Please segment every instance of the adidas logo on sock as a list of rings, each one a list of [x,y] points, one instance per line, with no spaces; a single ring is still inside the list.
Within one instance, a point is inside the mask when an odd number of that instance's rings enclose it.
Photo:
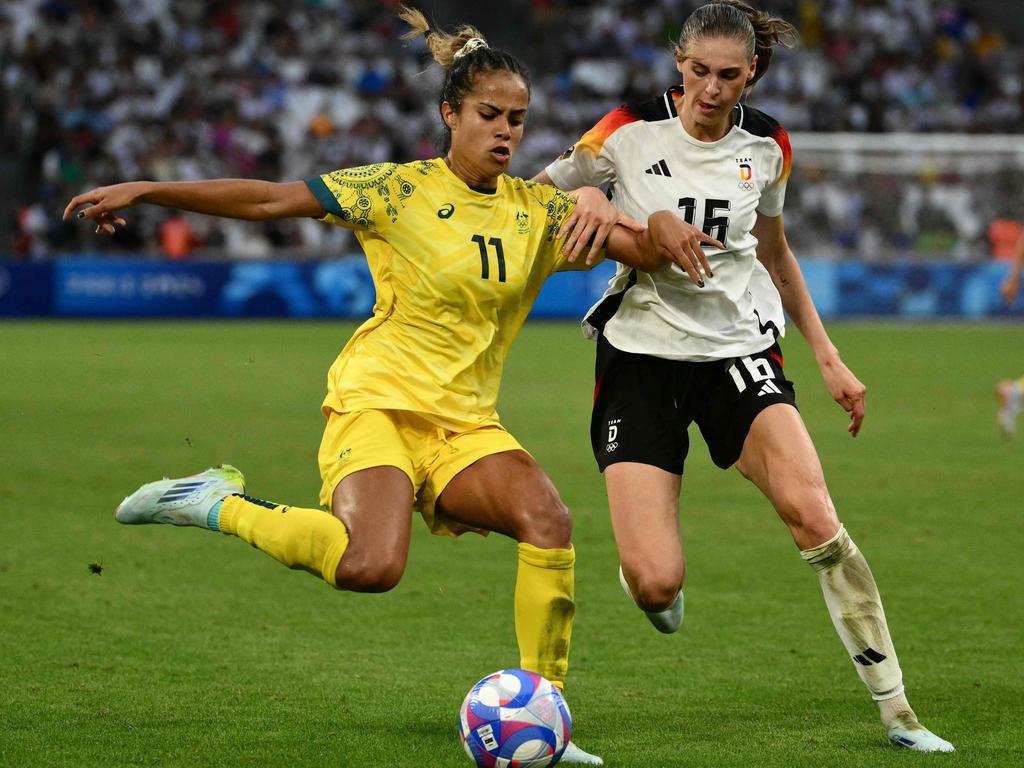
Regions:
[[[781,391],[773,381],[767,379],[758,394],[759,397],[771,394],[781,394]]]
[[[661,159],[645,171],[646,174],[663,176],[668,177],[672,176],[665,160]]]
[[[863,651],[863,652],[852,657],[855,662],[863,666],[869,666],[880,663],[888,657],[869,647]]]

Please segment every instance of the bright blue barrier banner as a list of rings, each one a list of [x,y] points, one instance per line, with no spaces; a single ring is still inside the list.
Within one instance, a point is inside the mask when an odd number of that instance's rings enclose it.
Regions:
[[[90,257],[39,263],[0,263],[0,316],[141,317],[367,317],[374,304],[373,284],[366,262],[362,257],[313,262],[271,261],[247,262],[178,262]],[[1024,316],[1024,296],[1012,309],[1001,305],[998,287],[1008,270],[1007,264],[961,265],[937,263],[883,265],[854,262],[835,263],[807,260],[800,266],[822,317],[869,316],[918,318],[973,318]],[[579,319],[601,296],[615,267],[607,262],[588,272],[565,272],[548,279],[534,307],[531,317]]]
[[[219,264],[126,261],[96,258],[56,261],[53,266],[53,314],[75,316],[130,317],[141,316],[198,316],[214,314],[226,277],[226,270]]]

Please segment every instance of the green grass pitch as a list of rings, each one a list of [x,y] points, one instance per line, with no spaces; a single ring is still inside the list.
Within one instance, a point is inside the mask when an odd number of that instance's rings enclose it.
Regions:
[[[319,484],[315,459],[326,370],[354,326],[340,323],[122,323],[8,322],[0,324],[0,435],[0,766],[468,766],[457,739],[456,710],[472,682],[492,670],[518,664],[511,620],[515,544],[500,537],[431,538],[417,520],[411,556],[402,585],[384,596],[337,593],[307,574],[287,570],[238,541],[188,528],[116,526],[111,513],[120,499],[142,482],[230,460],[246,472],[253,494],[313,507]],[[909,754],[888,746],[875,711],[828,620],[817,582],[767,503],[736,472],[715,470],[697,436],[688,465],[681,516],[688,558],[687,616],[680,634],[661,637],[621,593],[601,478],[592,463],[587,437],[593,351],[573,324],[528,324],[508,364],[500,409],[507,427],[540,459],[576,516],[578,606],[567,695],[580,745],[604,756],[608,766],[1024,766],[1023,442],[1000,441],[994,422],[996,379],[1024,373],[1024,328],[1018,326],[833,324],[831,335],[869,389],[863,435],[852,441],[797,334],[784,347],[806,421],[819,449],[839,514],[868,558],[881,589],[912,702],[925,723],[958,746],[956,755]]]

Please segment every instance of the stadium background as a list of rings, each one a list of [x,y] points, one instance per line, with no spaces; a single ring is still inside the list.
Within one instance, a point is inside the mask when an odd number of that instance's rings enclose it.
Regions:
[[[0,4],[0,361],[0,766],[464,766],[454,715],[472,681],[518,658],[510,623],[516,546],[502,537],[438,540],[417,523],[403,584],[385,595],[340,594],[241,545],[198,531],[114,525],[109,512],[138,483],[227,461],[240,465],[261,497],[315,505],[324,372],[372,301],[368,275],[348,233],[311,222],[242,225],[141,207],[128,212],[130,227],[111,240],[58,220],[68,197],[91,186],[129,178],[261,177],[288,180],[347,164],[434,155],[438,124],[431,94],[438,77],[418,46],[401,47],[392,2],[76,2],[15,0]],[[1000,308],[995,290],[1022,214],[1022,23],[1019,2],[948,0],[790,0],[763,4],[801,27],[801,48],[782,53],[750,102],[781,119],[794,135],[795,165],[787,202],[787,230],[844,359],[868,386],[868,418],[855,442],[796,332],[785,343],[786,363],[843,521],[871,559],[915,706],[926,724],[958,746],[943,762],[961,768],[1024,765],[1020,637],[1024,629],[1021,443],[998,440],[992,385],[1020,372],[1023,306]],[[587,441],[593,352],[572,322],[528,322],[507,364],[500,406],[503,421],[545,467],[574,513],[578,608],[568,692],[577,740],[618,768],[657,766],[911,768],[921,757],[892,749],[822,607],[820,590],[764,499],[738,476],[715,469],[694,434],[680,515],[688,559],[687,620],[678,636],[658,636],[621,593],[603,486]],[[422,2],[443,25],[470,20],[529,62],[535,97],[515,172],[530,176],[622,98],[656,93],[675,80],[667,40],[693,2],[506,2]],[[573,319],[603,283],[600,273],[544,293],[538,310]],[[298,315],[306,322],[179,320],[194,316]]]
[[[256,225],[143,208],[130,211],[130,226],[109,240],[59,218],[67,198],[90,187],[130,178],[191,179],[238,176],[290,181],[339,167],[437,156],[439,133],[434,98],[440,70],[428,64],[421,41],[404,46],[393,2],[72,2],[6,3],[0,14],[4,148],[0,172],[7,181],[0,205],[0,314],[365,316],[371,304],[372,284],[350,233],[306,220]],[[771,9],[796,23],[802,40],[795,50],[778,52],[770,76],[757,86],[750,102],[779,119],[792,134],[796,160],[787,198],[787,232],[823,315],[998,316],[1023,311],[1001,307],[995,290],[1024,212],[1024,53],[1024,19],[1015,3],[917,0],[782,0]],[[675,81],[670,45],[691,2],[512,0],[488,7],[475,2],[422,3],[441,25],[469,20],[487,31],[494,43],[520,54],[533,71],[533,95],[526,138],[510,170],[529,178],[621,100],[650,98]],[[603,288],[608,267],[594,274],[561,276],[546,287],[536,315],[576,317]]]

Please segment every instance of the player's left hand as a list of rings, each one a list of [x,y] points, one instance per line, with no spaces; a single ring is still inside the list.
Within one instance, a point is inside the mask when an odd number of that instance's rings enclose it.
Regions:
[[[588,266],[594,263],[608,236],[614,226],[620,224],[633,231],[642,232],[645,227],[616,209],[601,190],[594,187],[582,187],[570,193],[577,200],[577,205],[559,231],[557,237],[561,238],[568,234],[563,250],[569,262],[575,262],[586,245],[591,244],[585,260]]]
[[[820,364],[821,373],[826,386],[834,400],[850,415],[850,422],[848,430],[852,437],[856,437],[860,431],[866,409],[866,387],[849,369],[836,354],[834,358],[827,360]]]
[[[657,211],[648,218],[650,240],[661,256],[668,261],[676,264],[702,289],[705,285],[704,277],[713,278],[711,267],[703,248],[703,244],[724,250],[723,244],[685,221],[681,217],[670,211]]]

